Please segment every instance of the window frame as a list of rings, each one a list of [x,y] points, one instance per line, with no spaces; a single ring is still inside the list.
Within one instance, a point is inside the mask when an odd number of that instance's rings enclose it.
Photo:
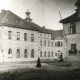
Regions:
[[[28,57],[27,50],[28,49],[24,49],[24,58],[27,58]]]
[[[8,58],[12,58],[12,49],[8,49]]]
[[[27,41],[27,33],[24,33],[24,41]]]
[[[34,53],[34,49],[32,49],[31,52],[31,58],[34,58],[35,57]]]
[[[72,22],[71,24],[70,22],[70,34],[75,34],[76,32],[76,22]]]
[[[31,34],[31,42],[34,42],[34,34]]]
[[[11,40],[12,38],[12,31],[8,31],[8,39]]]
[[[16,58],[20,58],[20,49],[17,49],[16,53],[16,55],[17,53]]]
[[[17,32],[17,40],[20,40],[20,32]]]

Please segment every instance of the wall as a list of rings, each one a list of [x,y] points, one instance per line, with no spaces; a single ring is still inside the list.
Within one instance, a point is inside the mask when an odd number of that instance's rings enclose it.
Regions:
[[[76,34],[69,34],[69,31],[70,23],[68,23],[63,25],[64,29],[63,27],[64,31],[64,38],[66,36],[67,40],[66,38],[67,42],[66,43],[64,39],[64,43],[64,49],[63,49],[67,57],[67,60],[74,61],[79,61],[80,60],[80,56],[78,55],[80,55],[79,50],[80,52],[80,22],[76,22]],[[69,51],[71,48],[71,44],[76,44],[76,48],[78,51],[77,55],[69,55]],[[65,35],[65,34],[66,34],[67,35]]]
[[[33,61],[37,60],[38,46],[38,34],[37,36],[38,32],[37,31],[33,31],[21,29],[15,28],[4,26],[3,29],[3,50],[4,58],[4,62],[6,62],[10,61],[8,62],[13,61]],[[12,49],[12,58],[8,58],[8,50],[9,48]],[[28,58],[24,58],[24,54],[23,56],[24,52],[24,49],[27,49],[28,51]],[[16,58],[16,50],[19,49],[20,49],[20,58]],[[8,31],[12,31],[12,38],[10,41],[8,38]],[[34,49],[35,53],[35,57],[33,58],[31,58],[31,50]],[[19,32],[20,32],[20,40],[16,40],[16,36],[17,38],[16,33]],[[28,36],[27,41],[24,41],[24,33],[27,33]],[[34,42],[31,42],[31,34],[34,34]]]

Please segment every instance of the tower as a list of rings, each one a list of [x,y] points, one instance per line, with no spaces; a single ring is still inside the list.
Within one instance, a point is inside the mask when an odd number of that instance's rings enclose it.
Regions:
[[[24,19],[28,22],[31,22],[32,20],[30,17],[31,12],[30,14],[29,10],[27,10],[26,14],[25,12],[26,16],[26,19]]]

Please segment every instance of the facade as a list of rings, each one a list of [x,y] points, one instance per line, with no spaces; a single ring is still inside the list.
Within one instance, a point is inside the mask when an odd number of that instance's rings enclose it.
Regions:
[[[60,23],[63,23],[63,32],[64,34],[63,33],[64,37],[64,50],[63,48],[64,52],[65,55],[67,60],[70,61],[80,61],[80,0],[78,0],[75,4],[77,7],[76,12],[72,15],[60,21]]]
[[[41,27],[38,25],[32,22],[32,19],[30,19],[30,12],[26,12],[27,17],[25,18],[27,19],[23,19],[11,12],[12,11],[6,10],[8,11],[2,10],[2,12],[0,14],[0,62],[11,62],[28,61],[35,61],[39,58],[38,57],[42,60],[52,60],[56,59],[59,60],[59,57],[62,52],[63,54],[63,33],[62,35],[63,31],[62,30],[58,31],[55,31],[47,29],[43,27]],[[60,43],[57,43],[58,42]]]

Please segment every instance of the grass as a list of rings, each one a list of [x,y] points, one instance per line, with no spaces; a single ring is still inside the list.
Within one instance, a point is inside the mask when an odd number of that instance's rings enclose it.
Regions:
[[[18,70],[6,72],[4,73],[0,73],[0,80],[80,80],[80,70],[75,71],[77,70],[54,70],[40,69],[25,69],[23,70]]]

